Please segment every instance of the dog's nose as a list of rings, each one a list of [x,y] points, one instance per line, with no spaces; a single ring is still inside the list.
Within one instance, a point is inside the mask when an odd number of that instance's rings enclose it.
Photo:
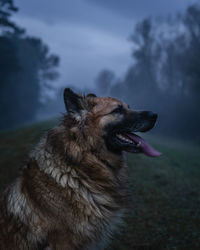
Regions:
[[[147,115],[146,113],[148,119],[155,120],[156,120],[158,115],[155,113],[151,111],[147,111]]]
[[[139,120],[145,120],[154,121],[154,123],[157,119],[158,115],[155,113],[151,111],[138,111],[140,112],[136,112],[136,118]]]

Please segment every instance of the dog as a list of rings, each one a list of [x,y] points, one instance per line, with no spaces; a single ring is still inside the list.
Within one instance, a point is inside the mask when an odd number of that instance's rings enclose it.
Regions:
[[[143,139],[134,133],[149,131],[154,125],[158,115],[149,111],[133,111],[126,103],[111,97],[98,97],[92,93],[85,96],[75,93],[67,87],[64,91],[64,101],[67,112],[64,116],[59,126],[49,130],[29,156],[27,163],[14,183],[7,188],[0,199],[0,250],[20,250],[25,249],[34,250],[38,249],[65,250],[85,250],[104,249],[116,228],[122,223],[127,206],[127,189],[126,165],[124,157],[124,151],[135,153],[142,153],[154,157],[161,155]]]

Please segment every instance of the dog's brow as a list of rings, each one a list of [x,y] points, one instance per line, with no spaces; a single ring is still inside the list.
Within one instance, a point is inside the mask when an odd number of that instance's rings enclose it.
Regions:
[[[111,112],[112,113],[117,110],[125,110],[124,106],[121,104],[119,104],[116,106],[115,107]]]
[[[121,104],[119,104],[115,107],[118,108],[123,108],[123,105]]]

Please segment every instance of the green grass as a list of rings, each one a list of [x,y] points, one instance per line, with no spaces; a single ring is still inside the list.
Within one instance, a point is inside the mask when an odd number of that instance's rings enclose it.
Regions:
[[[152,158],[142,155],[129,154],[127,159],[129,167],[130,194],[130,210],[125,219],[126,223],[121,229],[121,233],[117,234],[108,249],[113,250],[148,249],[200,249],[200,147],[189,142],[179,141],[172,139],[153,136],[147,138],[153,145],[164,154],[158,158]],[[13,131],[9,131],[0,133],[0,190],[4,189],[6,185],[14,179],[20,167],[22,167],[26,159],[27,155],[37,142],[43,133],[57,123],[53,120]]]
[[[25,163],[29,152],[32,150],[43,134],[57,123],[56,119],[45,122],[42,122],[35,125],[24,127],[23,128],[10,131],[0,132],[0,190],[4,189],[8,184],[13,181],[20,169]]]

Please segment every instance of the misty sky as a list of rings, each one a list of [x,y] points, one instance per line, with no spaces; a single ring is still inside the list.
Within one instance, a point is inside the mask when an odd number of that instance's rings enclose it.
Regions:
[[[14,20],[21,26],[26,28],[29,35],[38,36],[50,47],[51,51],[59,55],[61,59],[59,85],[73,85],[79,87],[92,86],[94,80],[99,72],[103,69],[107,68],[114,71],[118,77],[124,74],[131,62],[131,50],[133,46],[128,39],[133,30],[135,23],[148,16],[156,16],[165,15],[179,11],[184,10],[188,4],[195,1],[189,0],[70,0],[17,0],[15,5],[19,7],[19,12],[15,15]]]

